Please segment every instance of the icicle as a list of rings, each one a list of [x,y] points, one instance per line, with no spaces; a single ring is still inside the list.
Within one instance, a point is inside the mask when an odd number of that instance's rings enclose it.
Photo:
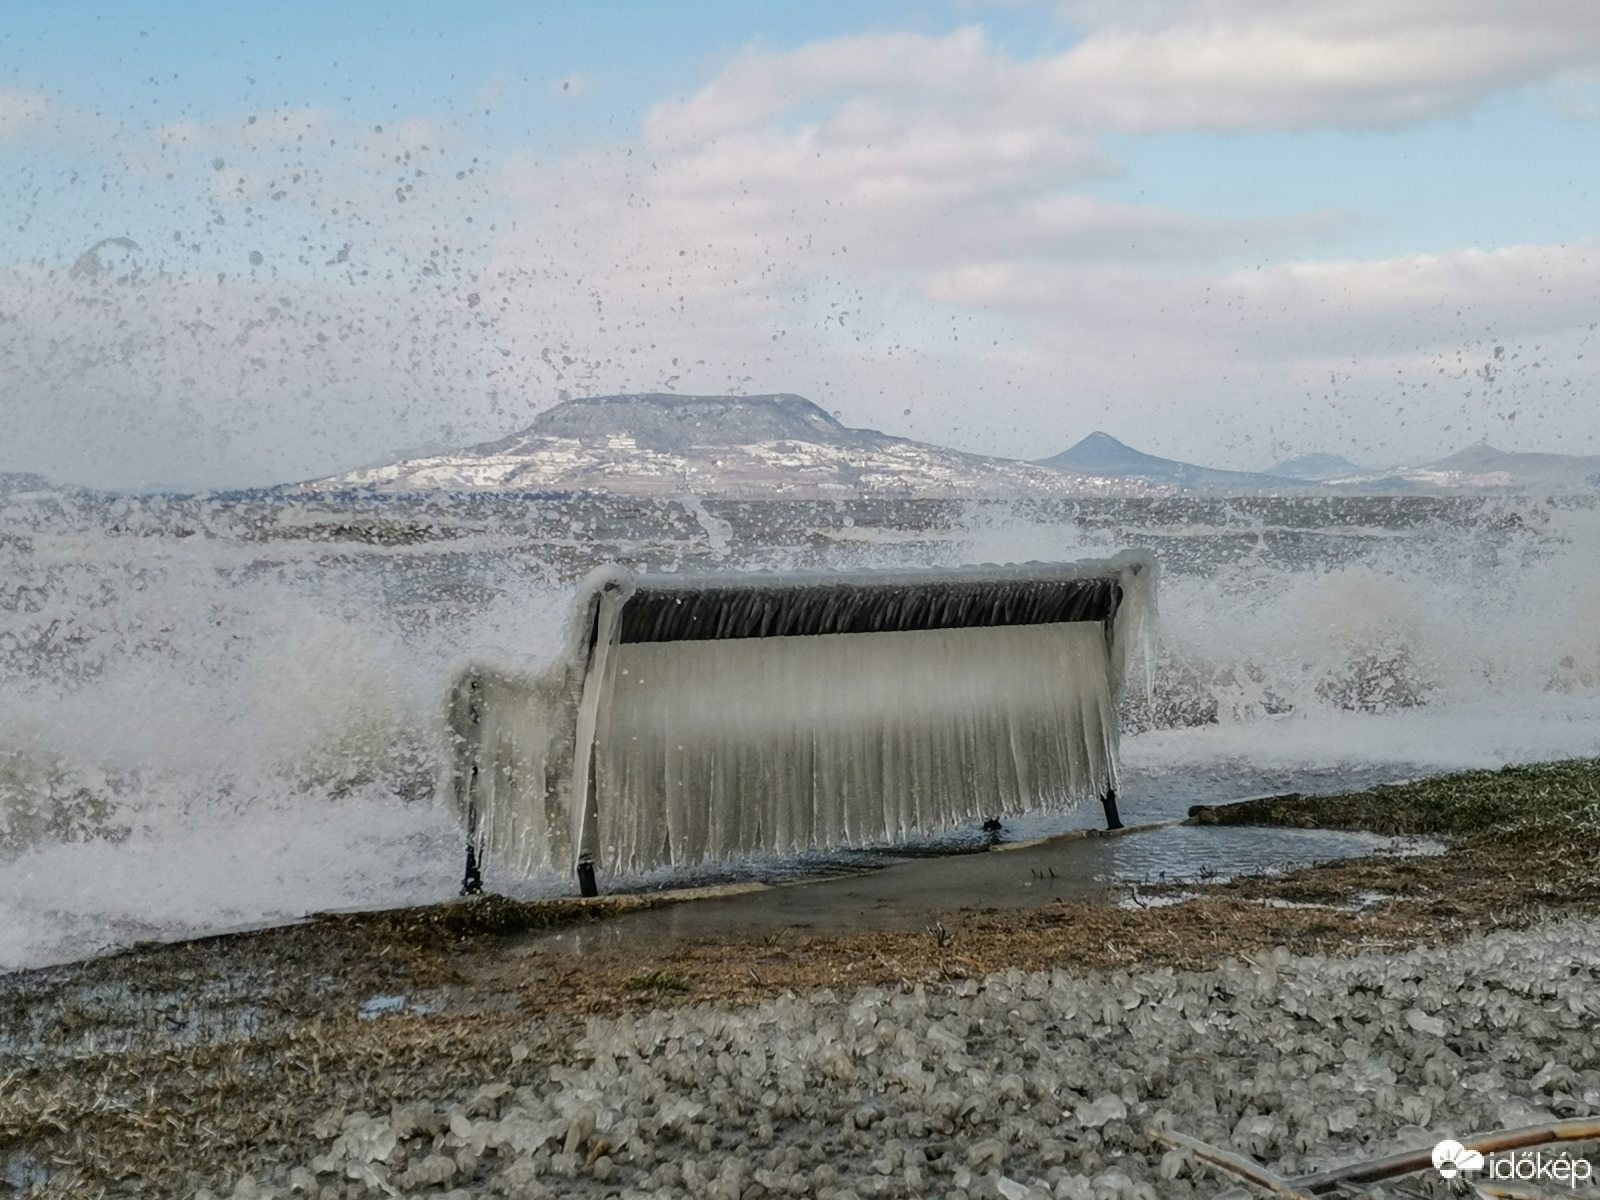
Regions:
[[[572,766],[571,742],[551,735],[572,721],[576,700],[563,685],[565,672],[525,677],[479,667],[467,670],[456,682],[450,716],[455,745],[452,791],[463,814],[474,808],[475,833],[515,871],[530,875],[568,857],[570,817],[567,802]]]
[[[604,865],[622,871],[750,853],[889,841],[986,816],[1074,804],[1114,787],[1115,726],[1106,640],[1098,622],[981,629],[619,645],[612,649],[605,681],[605,724],[596,741],[595,774]]]
[[[588,856],[612,874],[760,853],[891,842],[985,817],[1073,805],[1116,787],[1117,702],[1130,648],[1147,639],[1153,613],[1154,563],[1144,555],[1128,555],[1104,564],[979,569],[912,576],[726,577],[703,581],[637,580],[614,568],[587,580],[563,661],[540,676],[471,668],[459,678],[449,714],[456,745],[453,787],[464,812],[473,804],[486,843],[513,869],[529,874]]]
[[[1126,551],[1112,558],[1107,566],[1117,571],[1121,597],[1113,624],[1112,648],[1113,652],[1114,697],[1119,703],[1125,693],[1128,676],[1136,671],[1142,685],[1146,704],[1153,699],[1156,630],[1158,625],[1156,596],[1159,568],[1153,557],[1142,551]]]

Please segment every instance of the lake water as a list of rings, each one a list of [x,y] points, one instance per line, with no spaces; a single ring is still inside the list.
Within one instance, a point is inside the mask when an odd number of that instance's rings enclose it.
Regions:
[[[1143,546],[1161,561],[1160,630],[1147,689],[1134,686],[1124,707],[1122,815],[1129,824],[1180,817],[1190,805],[1287,790],[1333,790],[1445,769],[1600,754],[1600,517],[1591,501],[1263,498],[1094,501],[781,503],[500,497],[112,497],[50,492],[0,495],[0,971],[76,957],[137,941],[288,919],[319,909],[421,903],[456,894],[462,833],[433,792],[441,769],[443,692],[453,667],[470,656],[538,666],[554,656],[574,581],[602,561],[664,571],[902,567],[1088,558]],[[1005,836],[1022,839],[1100,821],[1098,807],[1011,822]],[[567,878],[509,879],[489,863],[487,886],[520,895],[569,890]],[[766,862],[710,871],[785,876],[809,865]],[[635,883],[693,882],[705,871]]]

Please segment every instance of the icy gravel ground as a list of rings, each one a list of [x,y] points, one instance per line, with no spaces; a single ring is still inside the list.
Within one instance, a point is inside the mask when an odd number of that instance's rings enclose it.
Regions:
[[[1571,922],[1392,955],[1370,952],[1354,958],[1294,958],[1284,952],[1203,972],[1026,973],[1017,970],[947,985],[782,997],[753,1008],[681,1007],[591,1021],[538,1088],[488,1083],[472,1096],[424,1097],[386,1114],[330,1114],[318,1127],[324,1152],[277,1179],[240,1179],[234,1195],[594,1197],[751,1200],[764,1196],[978,1198],[1073,1200],[1213,1196],[1230,1186],[1177,1151],[1162,1152],[1144,1133],[1154,1121],[1251,1155],[1288,1176],[1477,1131],[1600,1112],[1600,923]]]

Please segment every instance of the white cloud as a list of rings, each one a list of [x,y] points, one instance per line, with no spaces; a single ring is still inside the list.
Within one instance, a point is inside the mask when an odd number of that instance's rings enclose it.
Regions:
[[[1089,275],[1069,268],[1019,265],[1002,271],[962,270],[930,275],[925,286],[931,299],[964,306],[991,305],[1028,318],[1052,319],[1084,297],[1086,282],[1093,282],[1093,309],[1114,323],[1157,308],[1182,313],[1200,330],[1215,330],[1218,320],[1237,321],[1267,338],[1314,319],[1322,330],[1364,334],[1402,320],[1409,336],[1417,336],[1423,319],[1436,331],[1458,328],[1453,313],[1466,303],[1492,315],[1492,324],[1521,331],[1538,328],[1562,314],[1581,319],[1573,303],[1600,292],[1600,244],[1586,242],[1571,246],[1524,246],[1351,262],[1293,261],[1271,269],[1153,275],[1124,270]],[[1218,318],[1225,309],[1239,316]]]
[[[150,135],[154,143],[162,149],[259,149],[303,144],[307,139],[326,138],[329,127],[335,123],[333,114],[325,109],[310,106],[298,108],[267,111],[215,122],[175,121],[156,127]]]
[[[1017,339],[1018,368],[1040,388],[1069,398],[1040,412],[1039,428],[1055,426],[1059,443],[1100,425],[1166,453],[1258,468],[1272,462],[1268,441],[1285,451],[1333,448],[1377,463],[1437,455],[1481,437],[1524,447],[1600,451],[1600,428],[1591,399],[1600,385],[1592,318],[1600,308],[1600,242],[1569,246],[1531,246],[1363,262],[1295,262],[1267,270],[1159,274],[1126,270],[972,269],[931,277],[926,285],[931,300],[1008,312],[1028,331]],[[1510,348],[1497,367],[1493,346]]]
[[[848,419],[981,451],[1039,457],[1100,426],[1162,452],[1260,469],[1285,453],[1325,446],[1374,463],[1435,456],[1479,437],[1530,448],[1557,444],[1600,451],[1589,321],[1600,306],[1600,246],[1529,246],[1365,262],[1317,261],[1279,254],[1280,264],[1253,271],[1212,265],[1243,245],[1296,232],[1255,223],[1205,222],[1162,210],[1119,207],[1061,190],[1031,194],[1014,180],[985,187],[933,178],[895,193],[854,189],[848,170],[821,183],[789,169],[783,156],[749,155],[749,172],[707,172],[703,146],[640,165],[621,151],[541,169],[520,163],[512,186],[527,205],[518,235],[504,240],[483,288],[484,302],[522,344],[560,343],[558,387],[588,393],[669,385],[680,391],[793,390],[813,395]],[[1501,342],[1521,357],[1492,381],[1476,375]]]
[[[1568,120],[1590,122],[1600,119],[1600,72],[1569,72],[1551,80],[1544,90],[1551,105],[1557,113]]]
[[[823,40],[785,51],[753,51],[735,58],[718,78],[691,98],[658,108],[645,127],[650,145],[712,140],[783,117],[804,121],[808,109],[840,110],[846,97],[881,110],[959,112],[969,129],[1022,130],[1270,129],[1402,125],[1461,111],[1494,92],[1600,66],[1600,9],[1582,0],[1531,0],[1513,5],[1490,0],[1203,0],[1185,4],[1094,6],[1074,13],[1085,35],[1066,51],[1020,60],[996,50],[977,26],[940,36],[895,32]]]
[[[1401,125],[1460,111],[1493,92],[1600,62],[1600,10],[1578,0],[1540,0],[1511,4],[1488,0],[1269,0],[1202,0],[1173,12],[1170,23],[1152,28],[1099,27],[1067,53],[1033,66],[1033,94],[1092,124],[1129,129]]]
[[[1378,123],[1449,111],[1503,86],[1578,77],[1595,55],[1588,11],[1531,3],[1522,24],[1484,4],[1233,3],[1118,7],[1065,53],[1018,61],[969,28],[944,36],[872,34],[739,55],[698,93],[652,109],[637,141],[552,157],[519,152],[487,180],[427,121],[356,127],[337,114],[308,109],[164,129],[141,150],[140,171],[188,169],[204,212],[133,238],[169,256],[129,251],[91,281],[15,272],[0,282],[7,378],[0,417],[26,432],[12,462],[66,473],[88,445],[105,472],[262,482],[351,466],[401,444],[501,434],[564,394],[637,390],[806,392],[852,421],[982,451],[1040,457],[1101,426],[1157,451],[1257,468],[1281,452],[1328,447],[1370,461],[1438,453],[1475,438],[1600,450],[1587,319],[1600,301],[1600,257],[1592,244],[1351,262],[1318,262],[1317,237],[1340,223],[1339,213],[1229,221],[1089,197],[1083,181],[1118,170],[1098,141],[1105,128],[1233,128]],[[1508,366],[1479,377],[1490,343],[1509,345]]]
[[[1021,62],[998,52],[977,28],[942,36],[872,34],[738,56],[701,91],[651,111],[637,152],[594,153],[551,166],[514,163],[507,184],[523,206],[519,234],[503,240],[486,292],[512,329],[542,330],[574,349],[561,386],[596,391],[653,386],[811,390],[855,419],[1004,454],[1037,454],[1103,423],[1172,452],[1208,453],[1250,467],[1258,437],[1306,450],[1319,441],[1373,458],[1425,454],[1450,448],[1465,431],[1515,440],[1564,435],[1600,450],[1600,424],[1578,398],[1600,383],[1577,348],[1600,290],[1593,247],[1525,247],[1373,262],[1315,262],[1314,238],[1339,224],[1337,213],[1271,221],[1223,221],[1103,202],[1075,190],[1083,178],[1115,169],[1095,141],[1103,128],[1353,126],[1437,115],[1507,86],[1557,76],[1595,58],[1600,19],[1569,5],[1235,3],[1143,6],[1138,24],[1104,24],[1062,55]],[[1489,338],[1539,345],[1540,368],[1473,385],[1465,365]],[[1250,254],[1266,269],[1223,267]]]
[[[845,211],[831,227],[807,198],[798,217],[777,209],[778,197],[696,192],[674,162],[643,166],[620,149],[541,169],[524,159],[510,178],[527,208],[487,269],[453,279],[343,288],[333,267],[323,283],[201,280],[157,271],[155,252],[126,244],[101,249],[94,273],[15,268],[0,278],[0,421],[9,430],[3,469],[31,469],[90,482],[262,483],[345,469],[407,444],[485,439],[516,427],[561,395],[671,387],[683,392],[798,390],[850,420],[979,451],[1041,457],[1100,427],[1151,450],[1230,466],[1263,467],[1287,452],[1327,447],[1369,462],[1431,457],[1482,436],[1511,446],[1600,450],[1591,315],[1600,309],[1600,245],[1536,246],[1364,262],[1297,261],[1261,271],[1106,262],[1069,244],[1169,227],[1180,240],[1200,237],[1182,216],[1087,203],[1065,194],[1007,208],[991,197],[999,228],[923,225],[925,246],[909,230],[934,210],[890,205],[874,210],[883,244],[830,248],[827,236],[867,237],[875,226]],[[1048,225],[1059,239],[1050,253],[1028,253]],[[1028,226],[1016,215],[1029,205],[1047,210]]]
[[[0,143],[20,139],[49,120],[52,109],[52,103],[49,97],[37,92],[0,88]]]
[[[326,277],[325,266],[343,280],[437,285],[445,275],[459,282],[465,260],[479,262],[494,234],[494,218],[487,210],[483,168],[458,150],[456,135],[440,121],[412,118],[359,125],[344,115],[317,108],[303,108],[202,123],[176,121],[128,138],[120,159],[128,174],[122,216],[127,231],[152,247],[162,270],[236,277],[247,262],[303,283]]]
[[[276,483],[347,468],[409,444],[483,439],[529,419],[531,398],[551,395],[544,367],[503,338],[492,315],[475,312],[453,294],[425,290],[180,277],[158,270],[154,253],[123,237],[97,243],[71,270],[16,267],[0,271],[0,427],[7,429],[0,470],[36,470],[64,480],[109,486],[152,484],[238,486]]]
[[[1072,310],[1065,297],[1104,289],[1114,266],[1132,280],[1154,267],[1145,298],[1174,308],[1190,302],[1175,265],[1191,273],[1219,260],[1283,261],[1341,223],[1339,213],[1234,221],[1107,203],[1076,190],[1084,179],[1118,170],[1097,141],[1107,125],[1357,122],[1432,108],[1588,54],[1582,28],[1560,39],[1550,32],[1571,10],[1536,4],[1516,37],[1489,35],[1508,21],[1502,10],[1469,5],[1233,4],[1144,6],[1139,26],[1105,23],[1063,54],[1021,62],[997,51],[977,27],[935,37],[909,33],[867,34],[739,55],[693,96],[659,104],[644,120],[642,144],[535,166],[530,156],[511,163],[506,185],[520,207],[519,232],[501,240],[490,286],[505,312],[594,349],[582,361],[639,364],[651,340],[690,342],[726,359],[725,379],[759,376],[778,343],[812,345],[802,331],[828,329],[822,344],[837,348],[840,313],[815,309],[816,295],[844,311],[852,348],[946,345],[949,327],[983,313],[992,343],[1018,337],[1054,305],[1060,320]],[[644,345],[613,345],[623,329],[639,333]],[[1439,35],[1442,51],[1406,55]],[[1481,41],[1480,52],[1464,54],[1462,37]],[[639,376],[601,372],[586,381]]]

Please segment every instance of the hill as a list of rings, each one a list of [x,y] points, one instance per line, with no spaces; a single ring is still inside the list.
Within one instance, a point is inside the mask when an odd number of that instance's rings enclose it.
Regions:
[[[1356,464],[1341,456],[1329,453],[1307,453],[1284,461],[1269,469],[1268,474],[1285,479],[1322,483],[1350,479],[1364,479],[1385,474]]]
[[[1504,490],[1544,492],[1588,492],[1600,488],[1600,456],[1581,456],[1546,453],[1502,451],[1485,443],[1479,443],[1433,463],[1418,467],[1397,469],[1394,473],[1419,486],[1445,490]]]
[[[1300,480],[1256,473],[1219,470],[1164,458],[1137,451],[1104,432],[1096,431],[1061,453],[1039,461],[1039,465],[1060,471],[1135,480],[1189,490],[1218,490],[1237,491],[1274,490],[1303,486]]]
[[[649,495],[701,494],[734,497],[844,498],[865,495],[968,497],[1014,494],[1139,495],[1154,490],[1142,483],[970,454],[843,424],[800,395],[702,396],[651,393],[570,400],[541,413],[527,428],[502,438],[449,453],[402,459],[306,484],[318,490],[356,488],[394,492],[427,490],[562,491]]]

